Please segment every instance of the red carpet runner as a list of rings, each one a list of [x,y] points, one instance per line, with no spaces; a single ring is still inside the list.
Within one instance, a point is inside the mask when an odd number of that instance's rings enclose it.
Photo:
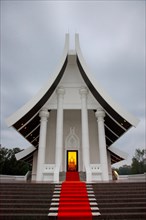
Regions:
[[[78,172],[66,172],[66,181],[80,181],[79,174]]]
[[[58,213],[58,220],[70,220],[68,219],[77,220],[92,220],[92,215],[87,192],[86,188],[86,184],[82,182],[80,182],[78,172],[67,172],[66,175],[66,181],[62,183],[61,191],[60,196],[59,206]]]

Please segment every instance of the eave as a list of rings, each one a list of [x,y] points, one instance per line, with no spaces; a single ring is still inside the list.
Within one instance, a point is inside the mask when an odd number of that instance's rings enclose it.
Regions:
[[[21,151],[16,154],[15,155],[15,156],[17,160],[21,160],[29,163],[32,164],[33,160],[33,155],[36,150],[38,150],[33,146],[32,146],[28,147],[29,148],[22,150],[24,151]]]
[[[108,149],[109,153],[110,151],[111,160],[111,164],[113,164],[121,161],[127,159],[128,156],[129,155],[124,152],[112,146],[111,145]]]

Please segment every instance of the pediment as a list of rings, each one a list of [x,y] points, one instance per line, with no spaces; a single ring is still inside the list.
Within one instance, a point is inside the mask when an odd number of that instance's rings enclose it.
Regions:
[[[75,128],[73,127],[71,127],[69,133],[66,138],[65,141],[65,148],[68,149],[78,149],[80,146],[80,140],[76,133],[75,132]]]

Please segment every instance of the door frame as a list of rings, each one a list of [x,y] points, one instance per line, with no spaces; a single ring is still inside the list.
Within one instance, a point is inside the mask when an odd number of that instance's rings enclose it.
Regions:
[[[68,153],[71,152],[76,152],[76,161],[77,159],[76,171],[78,171],[78,150],[66,150],[66,171],[68,171]],[[73,172],[74,172],[74,171],[73,170]]]

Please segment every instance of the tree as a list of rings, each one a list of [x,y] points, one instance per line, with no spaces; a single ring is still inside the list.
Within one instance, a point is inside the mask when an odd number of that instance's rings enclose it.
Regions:
[[[132,159],[131,170],[133,175],[134,174],[141,174],[145,172],[146,172],[146,166],[145,162],[146,158],[146,150],[144,149],[140,150],[142,149],[136,149],[135,154],[135,155]]]
[[[26,174],[29,169],[30,171],[30,165],[27,163],[23,161],[17,161],[15,157],[15,154],[21,151],[21,149],[20,148],[16,148],[10,149],[4,147],[0,147],[0,174],[11,175],[24,175]]]
[[[142,149],[136,149],[134,157],[132,159],[132,164],[130,165],[124,165],[120,167],[115,169],[115,168],[113,169],[117,171],[119,175],[124,175],[137,174],[141,174],[145,172],[146,172],[146,150],[144,149],[140,150]]]
[[[127,165],[122,165],[124,166],[119,167],[119,169],[117,169],[117,171],[119,175],[130,175],[131,173],[131,166]]]

